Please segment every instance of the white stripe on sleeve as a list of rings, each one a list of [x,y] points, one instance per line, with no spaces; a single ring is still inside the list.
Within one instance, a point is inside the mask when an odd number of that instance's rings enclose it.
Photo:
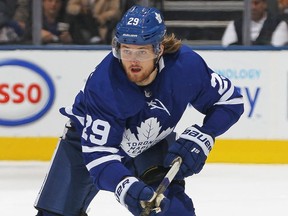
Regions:
[[[228,105],[239,104],[243,104],[244,103],[242,98],[233,98],[233,99],[226,101],[220,101],[215,103],[214,105]]]
[[[84,117],[79,116],[73,113],[72,111],[72,107],[65,107],[65,111],[67,114],[75,116],[81,124],[82,125],[84,126]]]
[[[99,165],[108,161],[111,161],[116,160],[121,161],[121,156],[119,155],[107,155],[109,156],[104,156],[98,159],[92,161],[86,165],[87,169],[90,170],[95,167]]]
[[[97,152],[108,152],[114,154],[118,152],[120,151],[116,148],[111,147],[95,146],[91,147],[87,146],[82,146],[82,152],[86,153]]]

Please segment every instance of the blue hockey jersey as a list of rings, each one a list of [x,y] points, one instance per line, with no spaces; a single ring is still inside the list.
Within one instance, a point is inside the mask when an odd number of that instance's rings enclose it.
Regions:
[[[243,112],[243,104],[242,97],[228,79],[213,72],[199,55],[183,44],[176,53],[163,55],[159,62],[158,74],[152,83],[143,87],[137,85],[128,80],[119,60],[110,53],[102,61],[88,79],[84,88],[78,94],[72,107],[61,108],[61,113],[72,119],[77,125],[78,130],[82,132],[82,149],[86,165],[92,176],[96,186],[100,189],[113,191],[122,178],[131,175],[130,171],[121,163],[128,158],[135,157],[157,143],[171,133],[189,104],[205,115],[202,131],[215,137],[227,131],[240,117]],[[191,119],[191,126],[194,120]]]

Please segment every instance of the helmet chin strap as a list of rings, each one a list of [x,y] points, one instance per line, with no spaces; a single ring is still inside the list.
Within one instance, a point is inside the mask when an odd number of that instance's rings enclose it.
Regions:
[[[156,69],[159,63],[159,61],[161,57],[162,56],[158,54],[156,58],[154,60],[154,67],[151,73]]]
[[[157,58],[155,58],[154,63],[154,70],[158,65],[159,61],[161,57],[160,55],[157,55]]]

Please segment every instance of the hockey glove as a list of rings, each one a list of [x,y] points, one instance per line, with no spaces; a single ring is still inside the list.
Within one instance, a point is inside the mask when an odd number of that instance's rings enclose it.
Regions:
[[[208,155],[212,148],[214,144],[214,138],[211,136],[200,131],[200,127],[196,125],[188,128],[181,134],[179,138],[176,142],[169,146],[167,155],[164,161],[164,166],[168,167],[177,156],[180,156],[182,159],[182,163],[178,172],[174,179],[183,179],[186,177],[199,173],[202,169],[206,161]]]
[[[139,216],[143,210],[146,206],[147,202],[153,202],[154,206],[150,214],[150,216],[162,215],[169,208],[170,200],[163,195],[161,193],[158,197],[153,188],[140,181],[134,177],[127,177],[120,182],[117,186],[115,191],[115,195],[118,202],[123,205],[134,215]]]

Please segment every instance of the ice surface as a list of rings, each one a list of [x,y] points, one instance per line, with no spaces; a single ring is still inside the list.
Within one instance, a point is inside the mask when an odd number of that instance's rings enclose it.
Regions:
[[[210,163],[205,165],[204,170],[199,174],[188,178],[186,182],[186,191],[193,199],[196,210],[197,216],[288,216],[288,165],[254,165],[222,164],[212,164]],[[2,162],[0,164],[0,216],[33,216],[37,213],[33,206],[35,199],[49,165],[48,162]],[[101,192],[96,197],[91,204],[89,210],[89,216],[113,215],[122,216],[130,215],[128,211],[116,201],[113,194],[108,192]]]

